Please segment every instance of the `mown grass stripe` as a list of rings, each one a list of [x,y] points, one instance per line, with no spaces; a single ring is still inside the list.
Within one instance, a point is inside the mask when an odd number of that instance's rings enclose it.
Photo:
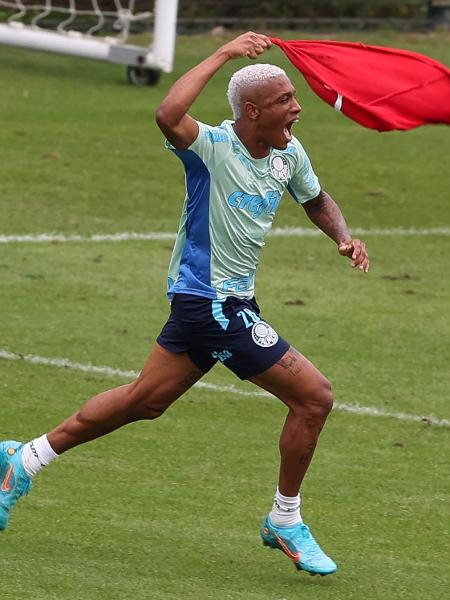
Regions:
[[[0,359],[16,361],[22,361],[33,364],[67,369],[127,379],[135,379],[140,373],[136,370],[124,370],[106,366],[97,366],[90,363],[82,363],[74,362],[64,358],[51,358],[34,355],[11,352],[5,349],[0,349]],[[355,404],[335,403],[333,409],[352,414],[363,415],[378,417],[393,418],[401,421],[425,423],[439,427],[450,427],[450,420],[438,418],[432,415],[416,415],[400,412],[393,412],[381,410],[375,407],[368,407]],[[248,391],[240,389],[233,385],[224,386],[200,381],[195,386],[199,388],[208,389],[215,392],[228,393],[244,396],[257,397],[268,397],[272,395],[264,391]]]
[[[176,234],[168,232],[122,232],[107,234],[97,234],[87,235],[54,233],[22,234],[12,235],[0,234],[0,243],[56,243],[79,242],[109,242],[142,241],[173,240],[176,238]],[[358,228],[352,228],[353,236],[389,236],[393,237],[410,236],[450,236],[450,227],[422,228],[399,228],[374,228],[370,229]],[[297,227],[293,228],[274,228],[269,232],[269,236],[278,237],[316,237],[324,234],[317,229]]]

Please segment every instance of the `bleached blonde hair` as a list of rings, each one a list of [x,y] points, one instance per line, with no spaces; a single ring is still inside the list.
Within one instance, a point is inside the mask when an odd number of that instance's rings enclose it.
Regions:
[[[242,93],[248,86],[265,82],[271,79],[282,76],[287,76],[285,71],[281,68],[271,64],[259,63],[244,67],[234,73],[229,82],[227,93],[227,97],[235,119],[239,119],[242,115]]]

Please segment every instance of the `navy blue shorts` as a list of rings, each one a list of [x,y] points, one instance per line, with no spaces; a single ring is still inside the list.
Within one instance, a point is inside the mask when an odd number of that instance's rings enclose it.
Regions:
[[[263,372],[275,364],[289,348],[289,344],[260,316],[260,311],[255,299],[247,300],[231,297],[222,302],[199,296],[184,294],[175,294],[171,306],[171,314],[157,339],[158,344],[173,353],[187,352],[194,364],[204,373],[210,370],[218,360],[243,380]]]

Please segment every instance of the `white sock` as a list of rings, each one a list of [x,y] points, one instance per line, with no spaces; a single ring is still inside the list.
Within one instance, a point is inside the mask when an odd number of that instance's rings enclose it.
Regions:
[[[46,466],[56,458],[58,457],[48,442],[47,435],[44,435],[31,441],[24,446],[22,456],[23,465],[26,472],[31,478],[38,473],[42,468]]]
[[[269,516],[273,524],[280,526],[291,526],[303,522],[300,513],[300,503],[301,505],[300,495],[289,497],[282,495],[277,486],[277,488],[272,509]]]

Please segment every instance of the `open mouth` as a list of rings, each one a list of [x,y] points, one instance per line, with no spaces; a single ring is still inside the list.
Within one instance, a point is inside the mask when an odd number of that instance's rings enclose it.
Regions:
[[[299,121],[299,120],[300,119],[296,118],[292,120],[288,122],[287,122],[283,129],[283,132],[285,136],[288,141],[291,141],[292,137],[292,135],[291,131],[294,124],[295,123]]]

